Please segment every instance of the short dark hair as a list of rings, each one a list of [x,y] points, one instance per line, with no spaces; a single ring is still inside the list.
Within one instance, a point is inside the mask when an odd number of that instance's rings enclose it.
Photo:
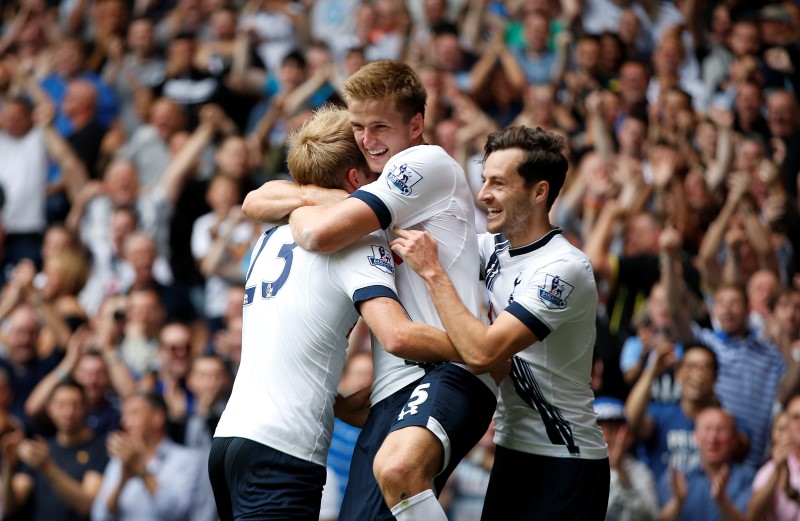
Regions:
[[[491,133],[484,148],[485,152],[483,162],[495,151],[515,148],[523,151],[523,157],[517,169],[517,173],[525,180],[525,185],[529,186],[538,181],[546,181],[549,185],[547,208],[551,208],[564,184],[568,167],[568,162],[562,151],[565,145],[565,139],[557,134],[545,131],[538,127],[534,129],[523,125],[510,127]]]
[[[714,297],[716,297],[721,291],[726,290],[734,290],[738,292],[743,298],[745,307],[749,307],[749,300],[746,289],[743,285],[738,283],[732,282],[724,282],[717,287],[714,291]]]
[[[689,351],[694,350],[701,350],[707,353],[711,359],[712,363],[713,369],[715,376],[718,375],[719,366],[718,359],[716,354],[710,347],[703,343],[695,339],[684,346],[683,351],[683,359]]]
[[[304,53],[298,49],[294,49],[287,54],[282,60],[281,65],[287,65],[291,64],[301,69],[306,69],[307,63]]]
[[[197,35],[193,32],[186,30],[188,31],[182,31],[175,35],[172,40],[174,42],[183,40],[187,40],[195,43],[197,39]]]
[[[155,392],[144,390],[138,390],[130,396],[142,399],[146,402],[151,409],[162,412],[167,418],[168,409],[167,405],[163,397]]]
[[[441,21],[436,23],[431,27],[431,31],[435,37],[446,35],[452,35],[458,37],[459,33],[458,29],[456,25],[450,22],[446,21]]]
[[[631,58],[626,60],[620,65],[620,69],[621,69],[627,66],[631,65],[642,68],[646,73],[650,74],[650,67],[647,62],[646,62],[641,59],[635,58]]]
[[[30,116],[34,110],[35,106],[33,102],[30,97],[23,95],[19,95],[10,97],[5,100],[6,105],[10,104],[14,104],[18,105],[24,109]]]
[[[50,393],[49,397],[50,401],[55,395],[57,391],[63,388],[69,388],[78,390],[81,396],[81,399],[84,403],[86,398],[84,387],[80,384],[71,376],[67,376],[66,378],[58,382],[53,388]]]

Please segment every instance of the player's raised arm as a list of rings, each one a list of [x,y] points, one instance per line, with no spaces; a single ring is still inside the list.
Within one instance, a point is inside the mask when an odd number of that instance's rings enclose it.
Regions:
[[[275,180],[264,184],[259,188],[248,193],[242,205],[243,213],[252,220],[264,223],[286,223],[291,212],[298,208],[308,206],[326,206],[340,201],[348,197],[344,190],[323,188],[311,184],[301,185],[291,181]]]
[[[329,253],[337,251],[352,244],[359,238],[380,228],[378,217],[368,205],[359,199],[349,198],[333,205],[324,207],[320,206],[299,208],[291,214],[289,221],[293,235],[298,245],[308,250],[323,253]]]
[[[461,301],[452,282],[439,261],[437,242],[429,233],[411,230],[402,230],[395,228],[395,232],[399,237],[391,242],[391,247],[425,281],[446,331],[458,354],[463,360],[476,374],[486,372],[539,340],[527,325],[506,311],[500,315],[491,327],[485,325],[472,314]]]

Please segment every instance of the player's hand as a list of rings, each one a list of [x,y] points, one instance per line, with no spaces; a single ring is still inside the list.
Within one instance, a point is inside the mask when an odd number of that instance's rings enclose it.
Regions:
[[[399,237],[391,241],[390,245],[392,250],[403,258],[404,261],[418,274],[424,279],[427,280],[442,269],[438,254],[438,241],[429,233],[416,230],[405,230],[395,227],[391,230]]]
[[[492,368],[489,372],[490,375],[498,386],[499,386],[504,379],[510,374],[511,370],[511,358],[504,361],[492,367]]]
[[[349,197],[349,195],[345,190],[318,187],[314,185],[301,185],[300,189],[302,194],[302,199],[310,205],[319,206],[323,206],[335,204]]]
[[[370,403],[371,387],[369,386],[347,396],[337,395],[335,400],[334,409],[335,417],[348,424],[355,427],[361,428],[366,421],[369,413]]]

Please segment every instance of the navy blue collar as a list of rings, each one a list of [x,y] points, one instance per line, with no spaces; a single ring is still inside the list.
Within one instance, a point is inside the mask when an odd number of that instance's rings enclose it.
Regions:
[[[516,248],[509,248],[509,255],[512,257],[527,254],[543,247],[549,243],[551,239],[558,235],[562,234],[562,228],[558,227],[553,227],[550,231],[532,243]]]

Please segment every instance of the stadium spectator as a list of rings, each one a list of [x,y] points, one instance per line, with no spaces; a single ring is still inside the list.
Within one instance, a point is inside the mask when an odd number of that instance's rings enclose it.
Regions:
[[[188,519],[200,521],[213,521],[217,517],[212,505],[213,497],[201,452],[177,444],[169,440],[166,434],[167,408],[162,398],[152,393],[139,392],[124,400],[122,411],[122,430],[110,434],[106,443],[110,460],[103,473],[102,484],[92,507],[92,521],[152,519],[164,521],[178,521]]]
[[[716,381],[718,369],[716,356],[709,348],[698,344],[687,344],[679,364],[675,364],[675,346],[667,340],[661,339],[656,344],[652,352],[647,358],[647,365],[631,391],[625,404],[626,415],[632,435],[642,442],[645,459],[657,482],[669,468],[681,471],[692,469],[699,464],[697,447],[693,434],[697,415],[705,408],[718,403],[713,388]],[[677,365],[676,381],[682,391],[679,402],[658,403],[650,399],[650,389],[656,377],[671,364]]]
[[[35,309],[29,304],[24,303],[15,307],[7,316],[6,328],[3,332],[2,340],[8,357],[0,359],[0,365],[8,374],[13,396],[10,408],[10,413],[23,421],[29,428],[32,420],[24,414],[24,405],[26,400],[35,387],[51,370],[57,366],[63,355],[64,346],[58,346],[46,355],[40,354],[38,350],[38,341],[42,328],[42,324]]]
[[[750,488],[754,475],[753,469],[747,465],[736,462],[733,458],[736,442],[734,417],[722,408],[709,407],[699,413],[695,427],[695,436],[700,455],[700,465],[691,470],[684,472],[673,469],[663,475],[658,484],[658,492],[660,508],[659,518],[667,521],[682,520],[704,520],[743,519],[751,496]]]
[[[785,411],[776,417],[773,423],[770,459],[758,470],[752,485],[752,495],[747,514],[750,519],[768,519],[776,521],[786,521],[797,518],[800,513],[800,507],[797,502],[798,474],[798,445],[799,440],[798,423],[800,419],[800,400],[795,396],[788,401]]]
[[[68,36],[59,41],[55,52],[54,69],[52,73],[44,77],[41,82],[42,87],[56,104],[57,112],[55,123],[56,128],[62,136],[69,136],[76,130],[64,111],[64,103],[68,85],[70,81],[78,78],[87,80],[94,85],[97,91],[97,107],[96,114],[97,122],[101,128],[106,129],[113,123],[119,112],[119,101],[115,93],[108,85],[104,83],[101,77],[89,69],[87,64],[86,43],[78,36]]]
[[[606,517],[608,521],[617,520],[642,521],[655,520],[657,511],[657,499],[653,475],[648,467],[628,453],[634,439],[626,421],[624,405],[620,400],[601,396],[596,398],[593,406],[606,443],[609,449],[609,461],[611,472],[608,506]]]
[[[781,355],[773,345],[758,338],[747,330],[747,303],[745,290],[740,286],[733,284],[721,284],[714,292],[711,313],[717,329],[703,328],[690,320],[688,306],[678,306],[679,300],[686,301],[686,295],[676,277],[676,258],[679,236],[673,228],[660,239],[663,264],[664,285],[667,293],[667,301],[674,329],[679,339],[686,345],[696,338],[712,349],[717,356],[718,370],[715,390],[720,402],[736,419],[736,423],[749,435],[749,449],[745,461],[750,465],[756,467],[760,465],[764,457],[770,431],[771,411],[775,401],[780,399],[779,390],[791,388],[792,382],[784,378],[786,365]]]
[[[45,197],[47,169],[46,142],[42,130],[33,125],[33,108],[29,102],[22,98],[6,100],[0,113],[0,154],[5,158],[0,166],[0,187],[4,193],[3,215],[5,254],[3,270],[7,270],[15,265],[20,259],[25,258],[40,262],[40,248],[43,234],[46,226],[45,215]]]
[[[81,386],[67,377],[53,388],[47,404],[47,413],[55,427],[55,435],[46,439],[38,438],[26,438],[15,443],[16,456],[24,465],[12,475],[2,475],[3,486],[4,512],[7,516],[22,515],[27,519],[62,521],[88,520],[93,502],[100,488],[103,470],[108,460],[104,446],[106,436],[95,434],[86,424],[86,399]]]

